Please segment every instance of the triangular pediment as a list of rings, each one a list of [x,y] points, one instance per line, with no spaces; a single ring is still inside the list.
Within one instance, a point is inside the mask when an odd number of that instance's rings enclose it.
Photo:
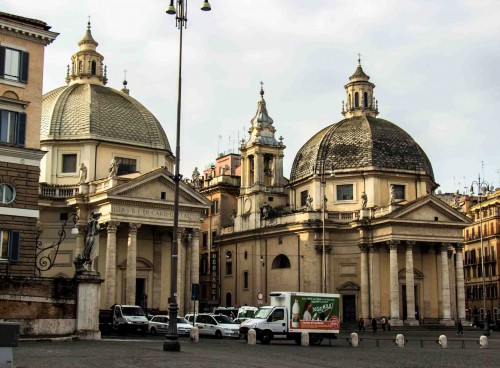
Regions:
[[[447,204],[436,197],[431,195],[427,195],[409,203],[403,206],[389,214],[388,217],[394,219],[418,222],[451,222],[468,224],[472,222],[469,218]]]
[[[347,290],[351,291],[356,290],[360,290],[360,285],[354,282],[349,281],[344,283],[337,288],[338,291],[347,291]]]
[[[107,190],[108,197],[113,197],[118,199],[129,200],[161,201],[164,203],[174,203],[175,183],[170,172],[165,168],[159,168],[136,177],[125,183]],[[181,181],[179,184],[179,204],[208,206],[210,203],[205,197],[189,185]]]

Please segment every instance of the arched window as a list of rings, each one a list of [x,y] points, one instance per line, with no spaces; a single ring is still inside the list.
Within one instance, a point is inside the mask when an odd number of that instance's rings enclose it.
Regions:
[[[96,75],[96,62],[94,61],[92,61],[91,66],[91,75]]]
[[[272,263],[272,269],[290,268],[291,266],[290,261],[288,257],[282,254],[281,254],[276,257],[275,258]]]
[[[366,92],[364,92],[364,99],[363,104],[364,102],[364,107],[367,108],[368,106],[368,93]]]
[[[232,296],[230,292],[227,292],[226,295],[226,307],[231,307],[232,305]]]
[[[359,93],[357,92],[355,92],[354,99],[355,100],[354,103],[354,107],[359,107]]]
[[[83,63],[80,59],[78,66],[79,64],[78,71],[79,73],[83,73]]]

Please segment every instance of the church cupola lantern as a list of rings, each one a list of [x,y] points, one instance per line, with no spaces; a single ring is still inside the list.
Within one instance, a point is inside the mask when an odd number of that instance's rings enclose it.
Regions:
[[[369,82],[370,77],[362,70],[360,55],[358,53],[358,65],[353,75],[349,77],[350,82],[345,85],[346,95],[346,101],[342,101],[342,113],[345,118],[349,118],[357,116],[367,116],[376,117],[378,114],[378,103],[375,99],[373,93],[375,86],[373,83]]]
[[[71,68],[67,71],[66,81],[68,84],[81,83],[88,83],[104,85],[107,83],[106,69],[103,64],[104,57],[96,51],[98,44],[94,39],[91,32],[91,25],[89,20],[84,37],[78,42],[79,51],[72,56]]]

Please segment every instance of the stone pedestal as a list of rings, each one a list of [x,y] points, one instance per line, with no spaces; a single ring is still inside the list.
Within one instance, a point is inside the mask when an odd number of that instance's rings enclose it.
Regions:
[[[94,271],[78,270],[75,277],[77,284],[77,300],[76,323],[76,333],[81,340],[101,340],[101,334],[99,330],[99,318],[100,292],[101,284],[104,280],[100,276],[98,272]]]

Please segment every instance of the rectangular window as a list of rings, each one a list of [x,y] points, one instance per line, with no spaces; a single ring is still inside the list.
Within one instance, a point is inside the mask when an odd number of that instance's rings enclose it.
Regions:
[[[24,146],[25,142],[26,132],[26,114],[7,110],[0,110],[0,141],[3,142],[21,146]]]
[[[206,248],[208,245],[208,234],[207,232],[203,232],[202,235],[202,247]]]
[[[219,202],[218,200],[214,200],[213,202],[212,200],[211,210],[211,214],[215,214],[219,213]]]
[[[29,61],[29,53],[18,50],[12,48],[4,47],[0,47],[0,78],[19,82],[23,83],[27,83],[28,79]]]
[[[126,158],[120,157],[116,157],[116,161],[119,162],[117,175],[123,175],[136,172],[137,170],[137,160],[133,159]]]
[[[353,185],[351,184],[346,184],[342,185],[337,185],[336,190],[337,188],[337,201],[353,200]]]
[[[206,254],[204,254],[201,259],[200,266],[200,274],[203,275],[207,275],[208,273],[208,259]]]
[[[402,200],[406,199],[405,198],[405,185],[393,185],[394,191],[395,199]]]
[[[232,262],[226,262],[226,276],[232,275]]]
[[[63,154],[62,157],[62,173],[76,173],[77,169],[77,154]]]
[[[18,231],[0,230],[0,259],[12,261],[18,261],[19,259],[20,236],[20,232]]]
[[[300,206],[302,207],[306,206],[307,202],[308,192],[307,190],[300,192]]]
[[[249,285],[249,273],[248,271],[244,271],[243,274],[243,287],[244,289],[248,289]]]

